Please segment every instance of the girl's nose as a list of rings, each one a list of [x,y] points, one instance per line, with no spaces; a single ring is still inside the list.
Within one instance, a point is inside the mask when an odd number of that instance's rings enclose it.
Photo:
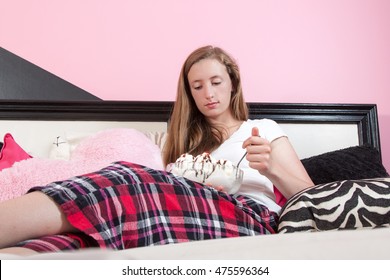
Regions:
[[[210,99],[214,97],[214,92],[212,87],[211,86],[207,86],[206,88],[205,86],[205,95],[207,99]]]

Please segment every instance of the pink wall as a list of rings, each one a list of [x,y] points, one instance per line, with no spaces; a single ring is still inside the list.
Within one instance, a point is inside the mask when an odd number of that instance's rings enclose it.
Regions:
[[[0,46],[18,55],[104,99],[133,100],[174,100],[177,78],[182,62],[189,52],[200,45],[211,44],[222,46],[236,56],[241,67],[246,101],[289,102],[366,103],[378,103],[382,150],[385,166],[390,171],[390,81],[390,0],[297,0],[276,1],[262,0],[193,0],[135,1],[127,0],[105,1],[101,0],[67,1],[39,0],[31,1],[1,1],[0,20]]]

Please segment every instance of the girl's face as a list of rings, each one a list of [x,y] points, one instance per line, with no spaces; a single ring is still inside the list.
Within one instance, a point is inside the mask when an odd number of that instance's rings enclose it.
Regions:
[[[193,98],[199,111],[210,121],[221,122],[225,123],[231,120],[232,116],[230,108],[230,104],[232,89],[232,84],[225,65],[221,64],[217,59],[203,59],[196,63],[191,67],[187,77]]]

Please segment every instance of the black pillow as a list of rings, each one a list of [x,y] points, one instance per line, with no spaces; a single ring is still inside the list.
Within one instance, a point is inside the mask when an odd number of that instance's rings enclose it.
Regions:
[[[315,185],[325,183],[342,180],[349,180],[366,179],[384,177],[389,177],[389,175],[381,161],[379,151],[370,146],[355,146],[326,153],[301,160],[308,173]]]

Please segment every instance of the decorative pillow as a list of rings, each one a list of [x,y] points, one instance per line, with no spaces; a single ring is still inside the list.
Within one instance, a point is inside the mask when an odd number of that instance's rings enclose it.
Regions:
[[[163,165],[161,155],[161,150],[148,138],[143,133],[134,129],[119,128],[102,131],[84,139],[80,143],[74,150],[70,160],[59,160],[51,159],[31,158],[27,160],[15,163],[13,167],[0,171],[0,201],[10,199],[21,195],[27,192],[33,186],[45,185],[54,181],[67,179],[74,176],[96,171],[116,161],[125,161],[132,162],[147,166],[156,169],[163,169]]]
[[[278,232],[283,233],[306,231],[320,231],[340,229],[354,229],[366,227],[370,228],[384,226],[390,224],[390,177],[382,178],[358,180],[349,180],[339,181],[318,185],[303,191],[290,198],[282,209],[279,221]]]
[[[57,136],[55,140],[52,144],[53,145],[51,149],[50,148],[49,157],[51,159],[56,159],[69,160],[70,156],[70,146],[67,140],[65,139],[61,136]]]
[[[83,162],[74,162],[62,160],[58,160],[38,158],[31,158],[20,162],[17,162],[10,168],[0,171],[0,201],[11,199],[25,194],[31,187],[45,185],[54,181],[67,179],[77,174],[84,174],[95,170],[94,162],[87,164]]]
[[[64,159],[69,160],[71,154],[77,146],[82,141],[86,138],[91,136],[96,133],[90,132],[69,131],[62,135],[58,136],[54,139],[52,148],[50,149],[50,153],[49,158],[54,159]],[[154,131],[152,132],[142,132],[155,144],[162,150],[165,142],[167,133],[162,131]]]
[[[135,129],[127,128],[115,128],[102,131],[84,139],[77,145],[71,154],[70,159],[73,160],[89,160],[97,157],[103,159],[110,158],[110,162],[119,161],[128,161],[150,167],[154,169],[163,169],[161,151],[158,146],[153,143],[145,134]]]
[[[325,183],[341,180],[352,179],[366,179],[380,177],[388,177],[389,175],[381,161],[379,152],[374,148],[370,146],[356,146],[326,153],[301,160],[308,173],[315,185]]]
[[[0,152],[0,170],[11,167],[16,162],[31,158],[31,156],[20,147],[16,142],[13,137],[10,133],[6,133],[4,137],[4,141]]]
[[[151,132],[144,132],[145,135],[152,140],[153,144],[154,143],[162,150],[166,140],[167,136],[167,132],[159,131],[153,131]]]

